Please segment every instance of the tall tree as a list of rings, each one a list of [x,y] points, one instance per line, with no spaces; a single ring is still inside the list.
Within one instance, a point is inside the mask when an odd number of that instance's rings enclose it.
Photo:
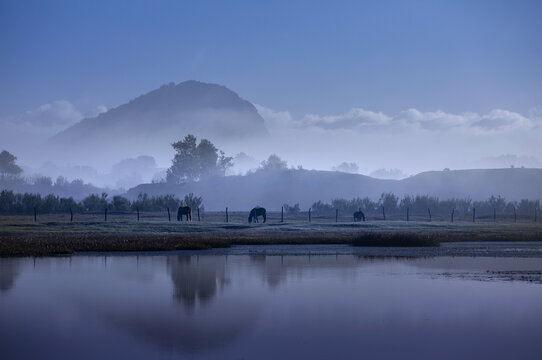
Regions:
[[[172,165],[167,172],[167,181],[174,183],[181,183],[189,181],[197,181],[206,177],[219,176],[223,176],[228,168],[232,166],[233,157],[226,157],[223,151],[216,148],[212,142],[206,139],[202,139],[198,145],[197,138],[193,135],[189,134],[183,140],[173,143],[172,146],[175,149],[176,153],[172,161]]]
[[[18,177],[22,172],[22,170],[15,162],[18,158],[4,149],[0,154],[0,178],[6,179]]]

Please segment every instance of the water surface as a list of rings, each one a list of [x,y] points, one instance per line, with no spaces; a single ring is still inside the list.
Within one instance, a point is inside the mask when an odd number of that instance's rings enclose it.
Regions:
[[[0,259],[0,358],[5,359],[30,358],[82,359],[111,358],[158,359],[162,358],[217,359],[290,359],[309,358],[382,359],[401,358],[434,359],[481,358],[504,359],[542,359],[542,308],[542,257],[470,257],[465,256],[405,257],[371,257],[347,252],[341,247],[288,247],[279,252],[276,247],[243,247],[212,252],[179,252],[172,255],[92,255],[48,258]]]

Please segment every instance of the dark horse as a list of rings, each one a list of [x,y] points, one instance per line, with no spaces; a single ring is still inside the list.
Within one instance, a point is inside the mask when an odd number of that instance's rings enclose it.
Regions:
[[[354,217],[354,221],[365,221],[365,216],[363,212],[362,212],[360,208],[358,211],[354,212],[353,217]]]
[[[177,215],[177,221],[182,221],[183,214],[184,215],[186,215],[186,220],[188,221],[192,221],[192,211],[190,207],[188,206],[183,206],[179,207]]]
[[[254,220],[255,223],[258,223],[258,216],[263,216],[263,221],[265,224],[266,220],[266,209],[261,207],[256,207],[251,210],[248,218],[248,222],[250,223]]]

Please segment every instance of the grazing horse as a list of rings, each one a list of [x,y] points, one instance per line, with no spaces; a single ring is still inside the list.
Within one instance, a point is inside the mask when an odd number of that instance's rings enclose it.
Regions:
[[[365,221],[365,216],[361,209],[357,210],[359,211],[354,212],[353,217],[355,222],[357,221],[361,221],[361,220]]]
[[[258,218],[259,216],[263,216],[263,221],[265,224],[266,220],[266,209],[261,207],[256,207],[251,210],[248,218],[248,222],[250,223],[254,220],[255,223],[258,223]]]
[[[182,221],[183,214],[184,215],[186,215],[186,220],[188,221],[192,221],[192,211],[190,207],[188,206],[180,206],[177,213],[177,221]]]

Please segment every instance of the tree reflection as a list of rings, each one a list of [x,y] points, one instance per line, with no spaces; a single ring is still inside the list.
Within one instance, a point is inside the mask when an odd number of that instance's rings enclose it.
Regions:
[[[14,286],[16,278],[19,273],[19,261],[15,259],[0,259],[0,293],[2,294],[6,293]]]
[[[194,309],[197,300],[201,304],[208,303],[216,294],[218,286],[223,286],[227,283],[225,267],[226,265],[226,258],[222,256],[178,256],[168,258],[168,271],[171,277],[174,287],[174,298],[181,303],[188,309]]]

